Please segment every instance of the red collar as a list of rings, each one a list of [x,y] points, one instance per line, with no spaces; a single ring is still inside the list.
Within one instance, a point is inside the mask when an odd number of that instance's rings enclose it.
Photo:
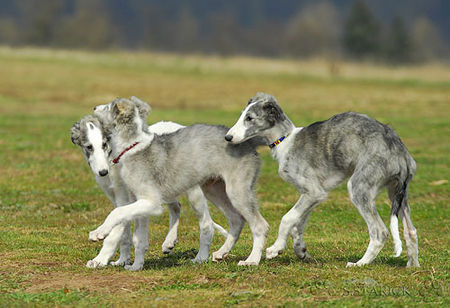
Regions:
[[[139,142],[135,142],[134,144],[128,147],[119,154],[112,162],[115,164],[117,164],[122,156],[128,151],[132,149],[134,147],[139,144]]]

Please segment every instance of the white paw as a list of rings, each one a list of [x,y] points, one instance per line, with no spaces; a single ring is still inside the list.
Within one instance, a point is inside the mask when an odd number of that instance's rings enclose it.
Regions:
[[[127,270],[132,271],[139,271],[143,269],[143,264],[139,263],[137,264],[135,263],[131,265],[126,265],[123,267]]]
[[[354,267],[360,267],[364,265],[365,264],[363,264],[358,261],[359,262],[354,263],[352,262],[348,262],[346,266],[347,268]]]
[[[166,240],[162,245],[162,252],[165,254],[169,254],[173,249],[178,241],[177,242],[177,239],[173,240]]]
[[[401,255],[402,251],[402,247],[401,246],[399,247],[395,247],[394,250],[394,257],[399,257]]]
[[[238,266],[256,266],[260,263],[259,262],[253,261],[246,261],[246,260],[244,261],[242,260],[238,262]]]
[[[131,259],[129,258],[120,258],[116,261],[110,262],[110,265],[115,266],[121,266],[130,265],[131,263]]]
[[[95,230],[90,232],[89,235],[89,240],[92,241],[96,242],[104,239],[107,235],[101,228],[99,228]]]
[[[93,260],[89,260],[86,265],[86,267],[91,268],[99,268],[103,267],[107,265],[106,262],[102,262],[94,259]]]
[[[276,248],[277,247],[272,246],[266,249],[266,259],[272,259],[274,258],[283,252],[284,251]]]
[[[228,254],[229,253],[223,253],[219,251],[215,252],[213,252],[212,257],[212,261],[215,262],[220,261],[224,259],[225,259]]]

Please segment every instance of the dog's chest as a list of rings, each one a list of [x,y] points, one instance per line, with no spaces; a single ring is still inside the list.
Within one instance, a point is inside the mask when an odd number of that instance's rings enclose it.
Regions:
[[[297,165],[293,163],[292,159],[287,158],[280,162],[279,165],[278,174],[283,180],[287,182],[292,183],[298,172],[298,167]]]
[[[278,173],[281,178],[287,182],[292,183],[294,178],[295,178],[297,173],[299,172],[299,168],[297,160],[295,159],[291,143],[286,143],[283,148],[281,147],[278,149],[276,158],[279,164]]]
[[[300,166],[295,151],[296,143],[295,139],[296,135],[300,132],[302,128],[298,126],[293,132],[285,141],[278,145],[276,151],[273,153],[275,158],[278,162],[279,166],[278,172],[281,178],[289,183],[293,183],[299,172]]]

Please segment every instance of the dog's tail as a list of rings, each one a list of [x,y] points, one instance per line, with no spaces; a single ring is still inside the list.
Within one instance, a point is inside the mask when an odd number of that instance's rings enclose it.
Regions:
[[[228,232],[221,226],[217,224],[214,222],[213,221],[213,226],[216,231],[224,237],[226,238],[228,236]]]
[[[402,249],[402,243],[400,239],[398,224],[398,217],[399,213],[405,213],[405,210],[409,212],[408,195],[409,183],[416,170],[416,165],[414,161],[410,156],[406,160],[406,168],[404,168],[405,172],[400,174],[395,190],[393,197],[390,218],[390,230],[393,238],[394,244],[394,256],[397,257],[401,255]]]

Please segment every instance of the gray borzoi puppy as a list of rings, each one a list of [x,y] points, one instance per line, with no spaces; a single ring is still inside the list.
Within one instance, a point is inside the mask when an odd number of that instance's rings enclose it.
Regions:
[[[103,128],[101,119],[96,116],[88,115],[75,124],[72,128],[72,142],[80,147],[94,174],[97,182],[111,201],[115,207],[131,203],[136,200],[130,191],[121,180],[117,167],[109,167],[109,156],[112,151]],[[114,229],[110,236],[105,241],[99,254],[92,260],[88,261],[87,267],[93,268],[105,266],[115,252],[119,239],[121,239],[119,260],[110,264],[115,265],[125,265],[127,269],[137,270],[143,268],[144,256],[148,246],[145,241],[147,235],[148,218],[135,220],[136,232],[146,232],[140,236],[145,237],[143,241],[138,243],[135,237],[135,263],[131,266],[127,266],[131,259],[130,252],[131,242],[130,225],[125,224]],[[208,210],[206,200],[199,186],[188,191],[188,198],[199,219],[200,229],[210,231],[211,225],[223,235],[227,237],[227,233],[223,228],[212,221]],[[180,205],[176,200],[168,204],[170,219],[169,231],[163,244],[162,249],[164,253],[169,253],[177,241],[177,228],[179,223]],[[184,127],[176,123],[170,122],[159,122],[148,127],[149,131],[160,135],[173,132]],[[204,250],[209,248],[208,239],[204,237],[199,253],[193,261],[202,262],[208,258],[208,252]],[[139,108],[139,112],[144,121],[148,112]],[[131,100],[138,100],[133,96]]]
[[[355,263],[349,262],[347,266],[360,266],[370,263],[378,254],[388,237],[388,232],[376,209],[375,199],[381,189],[386,186],[392,203],[391,218],[391,227],[395,248],[395,256],[399,256],[402,249],[398,229],[398,214],[403,218],[404,233],[408,254],[407,266],[419,266],[417,234],[410,217],[410,209],[408,203],[408,185],[416,169],[416,164],[407,149],[393,129],[365,115],[351,112],[336,115],[326,121],[314,123],[304,128],[295,127],[278,105],[275,97],[262,93],[258,93],[249,102],[236,123],[228,132],[225,139],[231,143],[238,144],[252,137],[259,136],[265,137],[268,142],[272,155],[279,162],[279,175],[286,181],[294,185],[301,194],[300,198],[291,210],[281,219],[277,241],[265,251],[268,259],[275,257],[285,249],[287,238],[290,234],[294,241],[294,250],[299,258],[307,257],[306,248],[302,237],[307,220],[314,207],[327,198],[328,192],[350,177],[347,185],[351,200],[365,220],[369,230],[370,242],[367,250],[363,257]]]
[[[260,168],[260,161],[252,141],[236,145],[227,144],[223,139],[228,127],[198,124],[180,129],[173,133],[164,135],[157,135],[150,132],[140,116],[135,104],[125,99],[119,99],[107,105],[98,106],[96,110],[110,127],[110,134],[112,147],[120,157],[120,176],[136,197],[137,201],[131,204],[114,209],[100,227],[90,233],[89,238],[94,241],[105,239],[118,224],[129,222],[134,219],[161,214],[162,209],[160,204],[174,200],[178,195],[197,185],[201,185],[206,197],[225,212],[229,225],[228,237],[222,247],[212,255],[214,261],[224,259],[234,245],[239,236],[245,221],[247,221],[253,234],[253,249],[246,261],[240,261],[239,265],[255,265],[259,264],[266,240],[269,225],[259,213],[254,188]]]

